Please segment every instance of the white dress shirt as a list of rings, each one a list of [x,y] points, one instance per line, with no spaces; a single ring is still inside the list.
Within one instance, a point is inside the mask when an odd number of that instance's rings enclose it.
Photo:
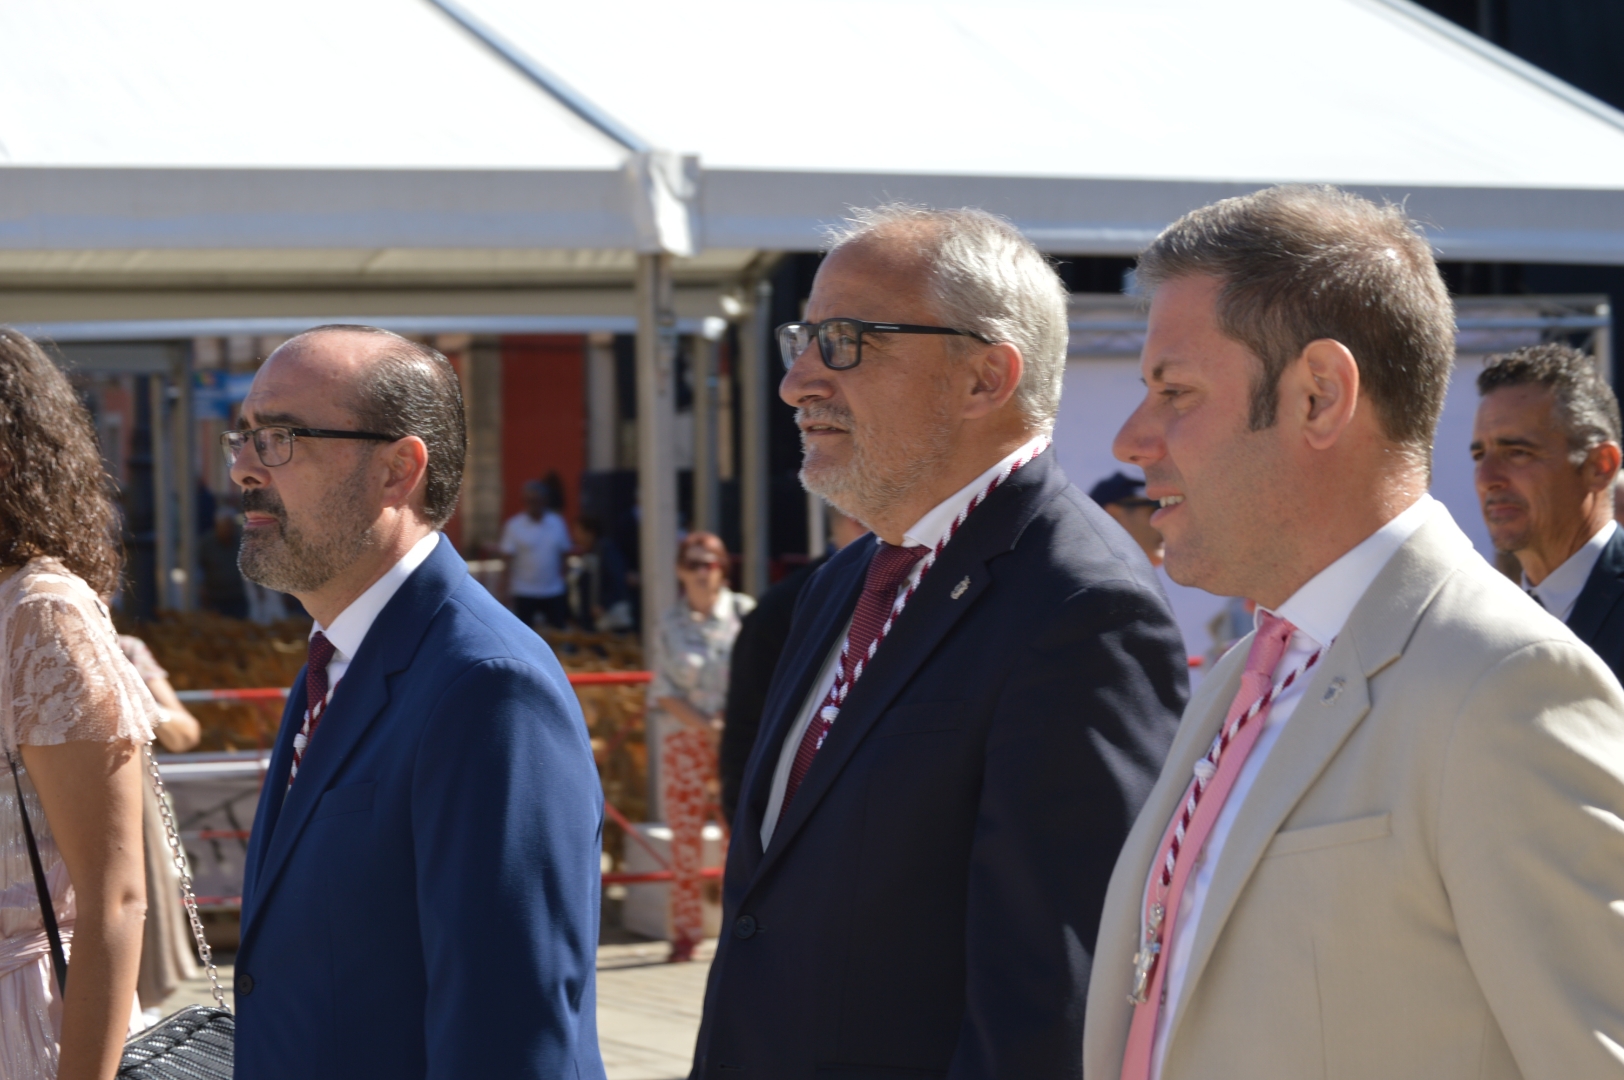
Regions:
[[[420,540],[392,567],[337,616],[328,629],[315,622],[312,627],[311,636],[320,630],[334,647],[334,653],[327,666],[328,690],[326,701],[330,702],[333,693],[377,617],[402,585],[435,549],[441,534],[435,530]]]
[[[1600,556],[1618,528],[1616,521],[1610,520],[1571,556],[1537,585],[1530,585],[1525,574],[1522,580],[1523,587],[1530,592],[1547,611],[1563,622],[1567,622]]]
[[[785,738],[774,774],[768,803],[761,827],[761,843],[765,851],[775,829],[782,807],[790,773],[801,742],[815,712],[827,696],[835,681],[841,649],[850,625],[849,621],[836,639],[794,723]],[[949,532],[955,519],[993,479],[1022,456],[1034,457],[1047,446],[1050,437],[1043,435],[1034,438],[1004,458],[921,517],[904,535],[904,546],[922,546],[932,550]],[[924,560],[919,560],[898,590],[899,595],[917,584],[924,570]]]
[[[1419,500],[1307,582],[1273,613],[1296,628],[1273,674],[1276,683],[1304,663],[1316,650],[1329,645],[1342,630],[1350,614],[1390,559],[1432,514],[1449,512],[1425,493]],[[1187,969],[1201,912],[1229,832],[1249,792],[1311,680],[1304,677],[1280,694],[1271,707],[1265,725],[1245,762],[1183,889],[1164,981],[1166,1001],[1159,1013],[1151,1072],[1152,1080],[1160,1080],[1168,1033]]]

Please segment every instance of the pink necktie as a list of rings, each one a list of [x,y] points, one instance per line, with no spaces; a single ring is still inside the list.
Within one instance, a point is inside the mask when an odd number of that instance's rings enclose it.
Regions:
[[[288,782],[290,786],[296,776],[307,748],[324,712],[328,693],[328,677],[327,666],[337,650],[321,631],[312,634],[309,644],[306,674],[307,706],[302,727],[294,741],[294,755]]]
[[[1260,608],[1260,623],[1248,654],[1245,670],[1215,746],[1217,753],[1216,771],[1209,771],[1212,751],[1197,766],[1197,773],[1165,834],[1152,867],[1143,916],[1147,933],[1137,960],[1135,1008],[1121,1075],[1122,1080],[1149,1080],[1158,1018],[1161,1007],[1165,976],[1176,929],[1181,896],[1192,869],[1249,754],[1265,726],[1275,692],[1271,688],[1274,673],[1296,628],[1291,623]]]
[[[913,567],[928,551],[924,546],[894,546],[882,542],[875,552],[868,567],[863,589],[853,615],[842,656],[842,676],[809,723],[792,764],[780,812],[781,821],[832,725],[832,714],[837,713],[842,687],[849,691],[876,650],[887,620],[897,602],[898,589]]]

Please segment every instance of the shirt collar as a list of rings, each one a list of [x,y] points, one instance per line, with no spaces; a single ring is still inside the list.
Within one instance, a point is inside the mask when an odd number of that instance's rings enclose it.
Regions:
[[[1530,585],[1525,574],[1522,580],[1523,587],[1534,595],[1548,612],[1565,621],[1572,611],[1606,545],[1610,542],[1618,527],[1615,521],[1609,519],[1587,542],[1536,586]]]
[[[684,613],[691,622],[717,622],[726,620],[729,616],[732,604],[732,595],[728,587],[724,585],[719,592],[709,612],[702,612],[694,610],[685,597],[679,595],[677,605],[678,610]]]
[[[1428,494],[1423,493],[1417,501],[1315,576],[1288,599],[1274,614],[1285,619],[1317,646],[1327,645],[1340,633],[1353,610],[1387,563],[1434,512],[1448,513]]]
[[[353,658],[378,615],[408,578],[431,554],[439,541],[440,532],[434,531],[421,539],[392,567],[337,616],[330,627],[324,628],[318,623],[313,624],[311,634],[322,631],[335,649],[334,659],[345,664]]]
[[[1049,435],[1036,436],[1002,459],[958,491],[929,511],[904,534],[904,546],[922,546],[932,550],[949,535],[953,523],[977,495],[988,486],[994,478],[1023,456],[1035,457],[1049,445]]]

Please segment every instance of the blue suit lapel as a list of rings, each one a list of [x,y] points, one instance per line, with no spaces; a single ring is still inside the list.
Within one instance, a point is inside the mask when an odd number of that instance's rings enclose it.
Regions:
[[[1568,626],[1583,642],[1594,645],[1596,636],[1600,631],[1608,616],[1624,595],[1624,528],[1619,528],[1604,548],[1585,585],[1568,620]]]
[[[301,667],[287,699],[262,787],[246,857],[244,888],[245,903],[257,894],[257,885],[267,848],[281,810],[292,759],[292,741],[301,724],[306,702],[305,685],[306,668]]]
[[[435,613],[467,574],[465,565],[447,540],[442,540],[426,561],[408,578],[378,616],[333,694],[304,758],[295,784],[287,786],[292,740],[304,713],[303,679],[290,699],[267,778],[261,809],[269,812],[264,829],[256,822],[255,839],[263,853],[258,862],[251,899],[256,904],[268,895],[323,795],[390,700],[388,677],[408,667]]]
[[[987,562],[1010,549],[1041,506],[1068,483],[1050,455],[1045,453],[1014,475],[967,520],[924,579],[866,671],[851,690],[844,706],[756,869],[756,881],[766,874],[817,808],[877,720],[992,581]],[[842,609],[848,618],[856,598]]]

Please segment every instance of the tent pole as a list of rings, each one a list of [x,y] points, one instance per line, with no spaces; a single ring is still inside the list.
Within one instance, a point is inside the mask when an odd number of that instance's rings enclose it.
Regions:
[[[168,379],[163,374],[152,374],[148,379],[150,398],[151,428],[152,487],[154,494],[154,533],[156,592],[155,607],[158,612],[174,608],[171,571],[174,566],[172,460],[168,437],[169,424]]]
[[[1598,367],[1603,378],[1610,386],[1615,385],[1616,374],[1612,343],[1611,304],[1604,303],[1596,306],[1593,313],[1608,320],[1608,325],[1595,329],[1593,333],[1593,347]]]
[[[693,422],[693,504],[692,527],[698,530],[717,532],[719,527],[719,499],[717,453],[716,394],[717,347],[715,341],[702,333],[689,337],[690,370],[693,388],[692,418]]]
[[[741,413],[741,525],[743,552],[742,590],[759,598],[768,586],[768,441],[767,426],[768,404],[768,330],[772,301],[772,284],[764,275],[755,282],[746,318],[739,332]]]
[[[638,322],[636,339],[637,441],[640,519],[641,612],[646,662],[653,662],[652,646],[661,615],[678,599],[674,568],[677,530],[676,484],[673,457],[675,424],[673,382],[675,331],[669,254],[639,254],[635,294]],[[651,752],[651,778],[654,756]]]
[[[620,466],[620,419],[612,335],[604,332],[589,335],[587,348],[588,424],[588,470],[598,472],[607,472]]]
[[[827,553],[829,538],[828,527],[827,504],[822,497],[811,492],[807,492],[808,546],[808,558],[814,561]]]
[[[198,478],[195,459],[197,431],[192,405],[192,345],[188,343],[179,348],[172,367],[177,394],[171,424],[171,440],[174,456],[174,474],[177,499],[177,523],[175,543],[176,573],[172,575],[176,609],[183,611],[195,610],[198,595],[197,580],[197,496]]]

